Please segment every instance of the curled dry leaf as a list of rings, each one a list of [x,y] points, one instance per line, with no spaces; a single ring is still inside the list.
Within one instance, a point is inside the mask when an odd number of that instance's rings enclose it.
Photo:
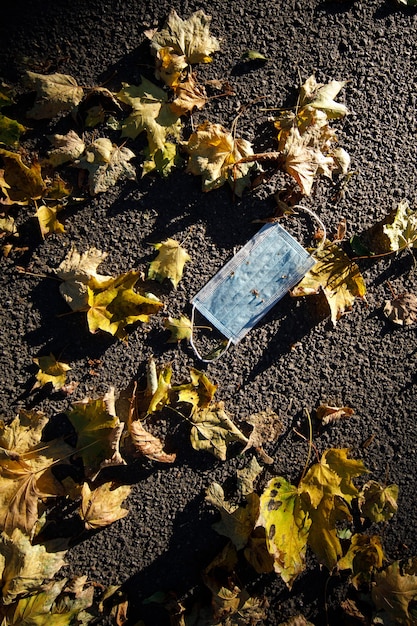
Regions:
[[[417,322],[417,297],[414,293],[407,292],[395,297],[391,300],[385,302],[384,311],[385,316],[391,321],[396,324],[404,326],[412,325]]]
[[[80,254],[73,245],[66,257],[55,271],[59,278],[64,281],[60,286],[60,292],[73,311],[83,310],[87,305],[88,295],[87,285],[90,279],[94,277],[96,282],[104,282],[112,278],[110,276],[100,275],[97,273],[97,269],[107,256],[107,253],[94,248],[90,248],[85,252]]]
[[[37,92],[37,97],[33,108],[27,112],[27,117],[33,119],[47,119],[52,118],[62,112],[68,112],[75,108],[83,97],[83,88],[78,85],[76,81],[72,76],[58,73],[47,75],[38,74],[33,72],[27,72],[27,80],[28,86]]]
[[[268,410],[259,412],[250,416],[246,421],[254,427],[249,437],[248,443],[243,451],[244,453],[251,448],[253,448],[260,454],[261,458],[266,464],[273,464],[273,459],[263,451],[263,444],[276,441],[283,432],[283,427],[282,420],[276,413],[269,409]]]
[[[207,96],[203,87],[198,84],[194,76],[191,73],[186,80],[180,83],[175,87],[175,98],[171,104],[171,108],[176,115],[181,116],[192,112],[194,108],[200,109],[204,107],[208,100]]]
[[[353,409],[349,407],[338,407],[326,405],[320,405],[316,410],[316,418],[320,421],[322,425],[327,425],[336,421],[347,418],[351,417],[354,413]]]
[[[375,481],[371,480],[364,485],[359,495],[358,502],[361,513],[373,522],[380,522],[387,521],[392,518],[397,511],[398,507],[397,503],[399,491],[398,485],[394,484],[384,486]]]
[[[116,487],[110,482],[104,483],[92,491],[86,481],[83,485],[81,494],[82,500],[79,511],[80,517],[84,522],[86,530],[92,530],[104,527],[124,517],[128,514],[128,510],[121,506],[130,493],[131,487],[127,485],[123,485]]]
[[[91,195],[95,195],[106,191],[120,180],[128,179],[131,180],[136,180],[136,172],[134,167],[129,161],[136,156],[130,149],[124,146],[119,147],[106,138],[97,139],[85,149],[85,154],[82,158],[75,162],[76,167],[89,170],[89,187]]]
[[[174,287],[177,288],[178,284],[182,277],[185,263],[191,261],[190,257],[184,248],[174,239],[169,238],[161,243],[154,244],[154,248],[158,251],[158,255],[150,265],[148,273],[148,278],[163,282],[164,279],[169,279]]]
[[[383,562],[385,559],[380,536],[376,535],[371,536],[359,534],[352,535],[352,537],[348,552],[338,561],[337,565],[339,570],[350,569],[352,573],[351,583],[357,588],[364,583],[368,583],[371,579],[372,574],[382,567]]]
[[[65,135],[56,134],[49,138],[55,148],[49,152],[47,162],[54,167],[57,167],[70,161],[74,161],[80,157],[84,151],[86,146],[84,142],[75,131],[71,130]]]
[[[250,185],[250,170],[257,165],[253,162],[247,162],[243,161],[254,154],[250,142],[240,138],[236,138],[219,124],[214,124],[206,120],[204,123],[200,124],[184,146],[190,157],[188,162],[187,171],[193,174],[202,176],[202,189],[206,192],[221,187],[225,182],[229,182],[235,194],[241,196],[244,189]]]
[[[39,369],[38,373],[36,375],[37,381],[33,387],[32,390],[40,388],[49,383],[51,383],[55,391],[59,390],[65,385],[67,376],[66,372],[72,369],[67,363],[57,361],[54,355],[52,353],[48,356],[43,356],[33,359],[34,363],[38,365]]]
[[[176,453],[165,453],[163,444],[159,439],[147,431],[145,429],[139,420],[129,422],[129,432],[133,443],[137,451],[151,460],[163,463],[173,463],[176,458]]]

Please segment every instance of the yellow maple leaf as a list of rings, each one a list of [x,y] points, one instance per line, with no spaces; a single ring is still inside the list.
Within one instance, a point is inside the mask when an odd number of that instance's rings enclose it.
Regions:
[[[15,527],[30,535],[38,519],[38,508],[42,499],[57,496],[63,494],[63,488],[52,472],[52,468],[57,462],[66,463],[68,458],[75,450],[59,439],[45,443],[41,443],[42,431],[48,420],[43,414],[21,411],[17,417],[8,425],[0,420],[0,446],[8,453],[0,457],[0,526],[10,535]]]
[[[182,315],[177,319],[169,317],[164,321],[164,327],[171,332],[169,339],[166,341],[169,343],[178,343],[183,340],[189,341],[192,335],[192,324],[190,319],[186,315]]]
[[[334,325],[346,311],[350,310],[356,297],[364,297],[366,288],[363,278],[356,263],[349,258],[337,244],[327,241],[323,249],[316,251],[317,262],[301,281],[289,294],[294,297],[316,294],[322,289],[325,295],[331,311],[331,319]]]
[[[171,109],[179,116],[192,112],[194,108],[201,109],[206,105],[208,99],[204,89],[197,83],[193,74],[190,74],[185,81],[181,82],[175,86],[174,92],[175,94],[175,98],[171,104]]]
[[[67,376],[66,372],[72,369],[67,363],[57,361],[54,355],[52,353],[48,356],[43,356],[32,359],[39,367],[39,371],[36,375],[37,381],[32,389],[40,388],[49,383],[51,383],[55,391],[61,389],[65,384]]]
[[[184,402],[192,404],[193,408],[193,412],[201,408],[208,408],[211,404],[218,386],[213,384],[204,373],[192,368],[190,371],[191,382],[175,387],[175,389],[178,393],[178,398],[179,402]]]
[[[105,483],[91,491],[87,482],[83,483],[81,495],[82,499],[79,511],[80,517],[84,522],[86,530],[92,530],[104,527],[124,517],[128,514],[128,510],[120,506],[130,493],[131,489],[130,485],[123,485],[116,487],[110,482]]]
[[[202,190],[206,192],[221,187],[226,181],[230,184],[236,195],[241,196],[244,189],[250,185],[250,170],[257,165],[253,162],[243,162],[241,161],[254,155],[250,142],[240,138],[236,138],[220,125],[205,121],[197,127],[196,131],[191,135],[184,147],[190,157],[187,166],[187,171],[193,174],[202,176]]]
[[[94,276],[89,280],[87,288],[88,293],[87,306],[88,304],[87,319],[90,332],[94,334],[99,330],[109,333],[124,341],[128,335],[126,327],[139,322],[148,322],[151,315],[156,314],[164,305],[152,294],[142,295],[133,290],[142,273],[132,270],[115,278],[104,280],[97,280]]]
[[[182,277],[185,263],[189,262],[191,259],[185,249],[174,239],[169,238],[161,243],[154,244],[154,248],[158,251],[158,255],[155,260],[151,262],[148,272],[148,278],[163,282],[164,279],[168,278],[176,289]]]
[[[43,238],[50,234],[57,233],[64,233],[66,232],[63,224],[59,221],[57,216],[58,212],[62,210],[63,206],[59,204],[55,204],[54,206],[47,206],[43,204],[37,209],[36,213],[39,223],[41,234]]]

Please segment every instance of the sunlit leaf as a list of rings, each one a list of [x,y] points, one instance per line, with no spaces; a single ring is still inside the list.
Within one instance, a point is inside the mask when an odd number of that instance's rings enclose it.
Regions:
[[[154,244],[154,248],[158,251],[158,255],[155,260],[151,262],[148,272],[148,278],[163,282],[164,279],[169,279],[176,289],[182,277],[185,263],[191,260],[185,249],[175,240],[169,238],[161,243]]]
[[[192,112],[195,108],[200,109],[206,105],[208,100],[207,96],[203,87],[198,84],[194,76],[191,73],[186,80],[180,83],[175,87],[175,98],[171,104],[171,108],[177,115],[181,116]]]
[[[67,376],[66,372],[72,369],[67,363],[57,361],[54,355],[52,353],[48,356],[41,356],[32,360],[38,365],[39,370],[36,376],[37,382],[32,389],[40,388],[49,383],[51,383],[55,391],[59,390],[65,385]]]
[[[170,343],[178,343],[183,340],[189,341],[192,335],[192,324],[190,319],[186,315],[181,315],[180,318],[176,319],[169,317],[164,321],[164,327],[170,331],[170,336],[167,342]]]
[[[37,74],[29,71],[27,74],[27,80],[29,87],[37,92],[36,102],[31,110],[27,112],[27,117],[34,119],[54,118],[58,113],[71,111],[81,100],[83,96],[83,88],[79,86],[74,78],[68,75],[56,73],[48,75]]]
[[[190,418],[192,425],[190,436],[192,445],[195,450],[202,450],[210,452],[215,456],[221,460],[226,460],[227,445],[234,441],[239,441],[246,444],[248,440],[235,425],[225,411],[222,401],[205,408],[198,409],[191,414]]]
[[[74,403],[72,408],[67,414],[77,434],[77,440],[76,449],[78,454],[83,460],[86,476],[94,480],[100,470],[106,466],[126,464],[119,451],[120,439],[123,427],[115,413],[114,398],[114,389],[111,389],[107,394],[95,400],[86,397],[83,401]]]
[[[51,234],[60,234],[65,233],[64,225],[59,221],[57,215],[63,208],[60,204],[46,206],[44,205],[39,206],[36,213],[39,223],[40,230],[43,238]]]
[[[124,517],[128,514],[128,510],[121,505],[130,493],[131,489],[130,485],[123,485],[116,487],[110,482],[104,483],[95,489],[91,490],[88,483],[84,482],[82,489],[82,500],[79,511],[81,519],[83,520],[87,530],[92,530],[104,527]]]
[[[65,551],[53,551],[53,546],[46,544],[31,545],[30,541],[19,529],[15,529],[9,536],[2,532],[0,539],[0,571],[2,571],[2,587],[1,591],[3,603],[7,605],[14,601],[19,594],[28,593],[40,590],[43,583],[50,580],[61,567],[65,564],[64,559]]]
[[[184,56],[188,64],[205,63],[211,62],[211,55],[220,49],[220,45],[217,39],[210,34],[210,27],[211,17],[207,15],[201,10],[195,12],[186,20],[181,19],[173,8],[162,29],[154,33],[151,39],[151,48],[155,53],[162,47],[171,47],[177,55]]]
[[[151,460],[163,463],[173,463],[176,458],[176,453],[167,453],[164,449],[164,445],[160,440],[145,429],[139,420],[129,422],[129,431],[133,444],[138,452]]]
[[[276,413],[271,410],[266,410],[254,414],[247,418],[246,422],[252,425],[253,429],[249,437],[249,440],[247,445],[243,452],[253,448],[259,453],[263,461],[269,464],[273,463],[273,459],[266,454],[263,449],[263,444],[276,441],[283,432],[283,426],[282,419]]]
[[[50,139],[54,147],[54,149],[48,152],[48,163],[55,167],[59,166],[65,163],[74,161],[80,157],[84,151],[86,146],[84,142],[75,131],[71,130],[65,135],[55,134]]]
[[[246,50],[241,56],[241,60],[246,61],[266,61],[268,60],[266,56],[259,52],[255,50]]]
[[[287,482],[283,477],[277,477],[270,481],[261,496],[259,524],[265,528],[266,534],[266,539],[268,550],[274,559],[274,569],[280,575],[290,589],[296,578],[305,568],[305,558],[308,536],[311,524],[311,520],[296,487]]]
[[[235,137],[220,125],[206,121],[200,124],[184,146],[190,157],[188,162],[187,171],[193,174],[202,176],[202,188],[204,192],[221,187],[225,182],[229,182],[236,195],[241,196],[244,189],[250,185],[250,171],[257,165],[253,162],[240,162],[241,160],[254,154],[250,142]]]
[[[320,405],[316,410],[316,417],[320,422],[324,426],[330,424],[339,420],[344,419],[351,417],[354,413],[353,409],[349,407],[338,407],[326,405]]]
[[[324,111],[328,118],[339,118],[347,115],[347,109],[345,105],[341,103],[335,102],[334,98],[338,95],[342,88],[346,85],[346,81],[332,81],[327,84],[317,83],[314,74],[307,79],[300,89],[300,100],[299,107],[309,106]]]
[[[371,480],[364,485],[360,493],[358,502],[361,513],[373,522],[378,522],[389,521],[397,511],[398,507],[397,501],[399,492],[399,485],[393,484],[384,486],[375,481]]]
[[[417,297],[414,293],[406,292],[397,296],[396,296],[391,300],[385,302],[384,311],[385,316],[391,321],[396,324],[403,326],[414,325],[417,321]]]
[[[133,289],[141,276],[141,272],[132,270],[115,278],[104,281],[91,277],[88,283],[88,302],[87,319],[90,332],[95,334],[99,329],[117,337],[122,340],[126,339],[128,335],[127,327],[138,322],[148,322],[151,315],[156,314],[164,305],[152,294],[142,295]]]
[[[177,87],[184,78],[185,73],[184,71],[189,67],[185,55],[177,54],[171,46],[162,46],[156,52],[156,77],[164,82],[168,86],[172,88]]]
[[[86,147],[84,155],[82,158],[75,162],[76,167],[89,170],[89,188],[92,195],[104,192],[121,180],[127,179],[132,180],[136,180],[136,172],[134,167],[129,161],[136,156],[129,148],[115,146],[108,138],[99,138]]]
[[[383,227],[383,231],[388,237],[390,241],[390,248],[394,251],[398,251],[407,248],[417,248],[417,212],[411,209],[407,200],[403,200],[399,203],[393,222],[390,224],[385,224]]]
[[[39,508],[41,501],[45,498],[58,496],[63,494],[62,484],[55,478],[52,468],[59,463],[67,463],[69,457],[75,450],[59,439],[47,442],[41,442],[42,432],[48,420],[42,413],[20,411],[19,415],[8,425],[0,420],[0,445],[4,450],[6,454],[0,455],[0,526],[10,535],[16,527],[30,536],[39,517]]]
[[[190,371],[191,383],[181,385],[175,388],[178,392],[178,398],[179,402],[184,402],[192,404],[193,408],[193,412],[202,408],[208,408],[211,404],[215,394],[217,386],[212,383],[204,373],[192,368]]]
[[[356,263],[351,260],[337,244],[326,242],[325,248],[316,252],[317,262],[296,287],[290,293],[295,297],[316,294],[322,289],[325,295],[330,308],[332,321],[334,325],[345,312],[351,309],[356,297],[363,297],[366,292],[366,287],[362,276]]]

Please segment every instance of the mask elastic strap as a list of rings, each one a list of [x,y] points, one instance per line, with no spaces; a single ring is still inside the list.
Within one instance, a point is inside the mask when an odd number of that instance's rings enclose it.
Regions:
[[[314,211],[300,204],[298,204],[293,207],[295,209],[301,209],[308,213],[319,225],[323,233],[320,243],[316,249],[312,254],[313,257],[322,250],[326,242],[326,227],[322,221]]]
[[[194,342],[194,326],[195,308],[196,308],[194,304],[192,308],[191,319],[191,331],[190,344],[199,360],[203,362],[208,363],[216,361],[221,358],[228,349],[231,343],[231,339],[228,340],[222,351],[212,358],[207,358],[201,355]]]

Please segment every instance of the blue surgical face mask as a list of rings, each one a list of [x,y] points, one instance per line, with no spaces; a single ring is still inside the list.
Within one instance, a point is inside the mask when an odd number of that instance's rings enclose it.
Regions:
[[[278,223],[269,223],[264,226],[192,299],[193,313],[195,308],[227,338],[227,347],[230,343],[237,344],[284,295],[303,278],[317,261]],[[298,205],[316,218],[324,231],[323,223],[310,210]],[[201,357],[192,339],[192,345],[197,355],[203,360],[215,360]]]

